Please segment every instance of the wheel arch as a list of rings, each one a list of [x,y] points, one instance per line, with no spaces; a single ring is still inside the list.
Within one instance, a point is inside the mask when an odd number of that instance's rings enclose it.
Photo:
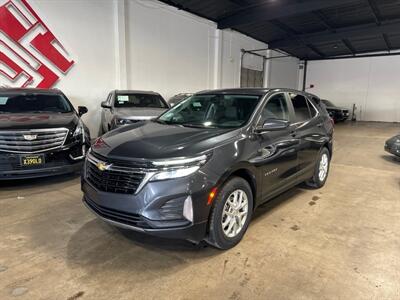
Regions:
[[[327,148],[329,152],[330,160],[332,159],[333,151],[333,145],[332,141],[328,141],[326,142],[322,145],[321,150],[324,148]]]
[[[253,200],[253,210],[256,206],[256,200],[258,197],[259,190],[257,182],[256,170],[254,167],[245,165],[238,165],[237,167],[230,170],[226,172],[225,173],[219,180],[217,185],[218,189],[224,185],[230,178],[235,177],[239,177],[244,179],[250,186],[252,192]]]

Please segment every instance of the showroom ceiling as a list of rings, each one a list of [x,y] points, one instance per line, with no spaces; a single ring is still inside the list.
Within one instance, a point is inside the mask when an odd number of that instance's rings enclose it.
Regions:
[[[220,29],[231,28],[268,44],[270,48],[279,49],[302,59],[324,59],[339,56],[349,56],[366,53],[382,51],[389,52],[400,48],[400,0],[287,0],[161,0],[165,3],[217,22]]]

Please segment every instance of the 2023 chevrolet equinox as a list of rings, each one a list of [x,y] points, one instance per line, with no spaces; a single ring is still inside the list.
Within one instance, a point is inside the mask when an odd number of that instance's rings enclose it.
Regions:
[[[90,145],[90,136],[88,130],[79,117],[87,112],[87,107],[78,107],[78,113],[63,93],[58,90],[30,89],[21,89],[1,88],[0,93],[0,180],[29,178],[55,175],[73,172],[81,170],[86,152]]]
[[[85,205],[100,218],[113,225],[158,236],[185,239],[195,242],[203,240],[218,248],[225,249],[231,248],[241,240],[248,226],[255,208],[273,197],[302,182],[316,188],[323,186],[327,178],[332,150],[333,124],[326,110],[313,102],[306,93],[285,89],[227,89],[200,92],[178,104],[156,119],[121,127],[97,139],[87,156],[84,174],[82,178],[83,200]]]

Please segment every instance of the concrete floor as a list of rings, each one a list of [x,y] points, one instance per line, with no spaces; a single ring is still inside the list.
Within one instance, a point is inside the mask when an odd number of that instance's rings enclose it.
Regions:
[[[235,299],[400,299],[400,162],[383,151],[384,140],[400,131],[398,125],[378,123],[337,124],[335,135],[335,151],[331,172],[325,187],[321,190],[293,189],[259,209],[243,241],[234,249],[224,252],[205,246],[194,246],[185,242],[158,239],[135,233],[122,232],[99,221],[82,205],[78,177],[66,177],[0,184],[0,299]]]

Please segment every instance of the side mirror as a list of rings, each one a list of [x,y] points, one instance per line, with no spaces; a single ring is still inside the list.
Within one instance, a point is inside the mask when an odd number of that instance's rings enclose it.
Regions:
[[[78,112],[79,116],[81,116],[87,113],[88,111],[87,107],[83,106],[78,106]]]
[[[101,104],[102,109],[103,108],[107,108],[110,109],[111,107],[111,106],[107,104],[107,101],[103,101]]]
[[[289,127],[289,121],[281,119],[267,119],[263,124],[262,126],[258,127],[255,129],[256,133],[261,133],[269,131],[278,131],[283,130]]]

